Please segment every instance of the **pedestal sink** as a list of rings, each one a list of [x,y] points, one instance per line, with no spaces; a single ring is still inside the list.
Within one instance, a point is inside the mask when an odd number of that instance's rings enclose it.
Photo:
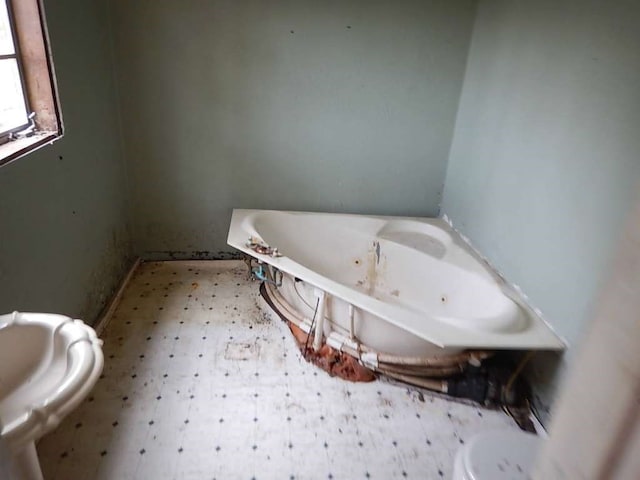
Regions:
[[[41,480],[42,475],[35,447],[35,441],[58,426],[61,420],[81,402],[95,384],[103,368],[102,340],[98,339],[94,330],[81,321],[57,314],[15,312],[0,316],[0,439],[9,451],[11,475],[17,480]]]

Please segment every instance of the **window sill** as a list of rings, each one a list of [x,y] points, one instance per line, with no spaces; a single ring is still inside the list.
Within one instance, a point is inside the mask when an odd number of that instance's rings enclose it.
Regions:
[[[54,132],[41,132],[30,137],[14,140],[4,144],[0,145],[0,167],[6,165],[15,160],[29,153],[38,149],[48,143],[51,143],[62,135],[60,135]]]

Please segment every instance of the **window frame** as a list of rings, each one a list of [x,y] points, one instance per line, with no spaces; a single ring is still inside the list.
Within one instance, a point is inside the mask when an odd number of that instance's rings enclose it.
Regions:
[[[0,0],[6,2],[15,54],[1,55],[1,58],[16,58],[28,120],[26,124],[7,131],[0,134],[0,168],[37,149],[62,137],[64,132],[53,62],[51,52],[43,2],[42,0]],[[27,130],[26,135],[15,135]]]

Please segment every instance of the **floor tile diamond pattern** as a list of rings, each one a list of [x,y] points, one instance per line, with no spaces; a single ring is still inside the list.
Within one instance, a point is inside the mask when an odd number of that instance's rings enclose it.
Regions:
[[[104,334],[105,371],[90,395],[55,431],[41,440],[38,448],[45,479],[355,479],[450,478],[455,451],[474,433],[493,429],[518,428],[503,413],[451,401],[418,390],[380,380],[370,383],[352,383],[331,377],[303,360],[286,326],[258,296],[258,283],[248,280],[246,265],[240,261],[144,262],[137,271]]]

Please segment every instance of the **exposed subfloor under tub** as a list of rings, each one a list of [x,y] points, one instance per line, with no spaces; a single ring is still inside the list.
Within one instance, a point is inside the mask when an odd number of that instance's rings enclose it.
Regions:
[[[247,279],[246,265],[240,261],[142,263],[104,333],[105,371],[87,400],[54,431],[37,446],[46,479],[335,479],[450,478],[454,453],[475,432],[499,428],[516,429],[515,425],[504,413],[457,403],[388,382],[354,383],[331,377],[303,360],[286,325],[269,311],[258,295],[258,284]]]

